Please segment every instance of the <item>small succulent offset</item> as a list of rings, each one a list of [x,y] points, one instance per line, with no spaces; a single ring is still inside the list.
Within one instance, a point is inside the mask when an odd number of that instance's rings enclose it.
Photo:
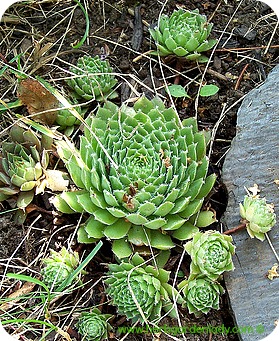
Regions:
[[[142,324],[147,322],[157,322],[161,317],[162,308],[170,317],[177,318],[172,299],[174,296],[178,303],[182,303],[182,298],[174,288],[168,283],[170,272],[159,268],[157,269],[150,265],[145,265],[143,259],[136,253],[129,263],[124,261],[120,264],[109,264],[108,278],[104,281],[107,286],[106,292],[112,298],[112,304],[116,306],[119,314],[125,315],[127,319],[132,321],[132,323],[139,322]]]
[[[29,129],[26,130],[14,124],[9,133],[11,140],[10,142],[3,142],[1,146],[2,150],[0,156],[0,201],[2,201],[13,195],[18,194],[17,201],[17,207],[24,209],[32,201],[35,194],[44,190],[41,188],[43,176],[43,170],[47,168],[49,160],[48,152],[51,148],[52,140],[46,136],[39,139],[33,131]]]
[[[206,16],[199,14],[198,8],[192,11],[180,9],[173,12],[171,16],[163,15],[159,18],[158,26],[149,29],[151,35],[155,41],[157,46],[159,55],[163,56],[174,55],[181,57],[185,57],[186,60],[196,60],[200,62],[205,62],[208,60],[202,53],[211,49],[216,44],[217,40],[213,39],[208,40],[213,24],[207,22]]]
[[[64,174],[60,171],[47,169],[49,162],[49,154],[52,150],[53,139],[48,136],[43,134],[40,136],[30,129],[26,129],[17,125],[13,125],[9,132],[10,141],[1,143],[0,164],[0,201],[3,201],[12,196],[16,196],[16,204],[19,209],[13,218],[19,223],[23,223],[27,215],[26,208],[32,201],[34,196],[44,192],[46,187],[55,191],[63,191],[68,186],[68,181],[63,178]]]
[[[187,252],[191,257],[192,261],[190,266],[190,270],[191,274],[202,274],[206,276],[212,280],[217,280],[220,275],[225,271],[230,271],[234,269],[234,266],[232,260],[232,256],[235,251],[235,247],[232,243],[232,237],[227,235],[221,234],[220,232],[211,230],[203,233],[198,232],[194,235],[192,240],[186,243],[184,247]]]
[[[203,275],[195,276],[190,276],[190,278],[182,282],[178,285],[178,288],[181,289],[184,295],[185,302],[184,305],[186,305],[190,313],[194,313],[196,317],[200,317],[202,314],[206,314],[212,309],[218,310],[219,308],[220,295],[224,293],[223,287],[217,282],[215,282]]]
[[[77,125],[81,124],[81,121],[71,113],[68,109],[69,108],[63,108],[59,110],[57,110],[57,115],[54,124],[60,125],[59,126],[59,130],[64,130],[75,125]],[[80,116],[81,117],[83,117],[86,109],[81,108],[81,107],[75,97],[74,99],[68,100],[69,104],[72,105]]]
[[[262,241],[265,239],[265,233],[271,230],[271,228],[275,225],[276,221],[276,216],[274,212],[273,205],[267,203],[265,198],[261,198],[257,195],[253,196],[254,195],[245,195],[243,203],[244,204],[240,203],[240,214],[246,224],[247,231],[251,238],[257,237],[256,238]]]
[[[89,56],[83,56],[78,59],[77,66],[70,67],[70,72],[75,76],[67,80],[68,85],[75,93],[78,98],[82,98],[86,100],[90,100],[103,101],[106,99],[111,99],[117,97],[117,93],[112,89],[117,83],[116,79],[112,73],[112,69],[109,65],[108,61],[102,59],[98,56],[91,57]]]
[[[84,136],[81,137],[79,150],[67,140],[57,142],[57,150],[78,189],[73,191],[65,191],[54,199],[54,204],[58,210],[65,213],[87,212],[92,215],[78,231],[79,242],[91,243],[105,237],[113,241],[113,250],[119,258],[129,256],[132,252],[130,244],[134,247],[151,246],[160,250],[168,250],[175,246],[171,238],[186,240],[201,227],[207,226],[216,220],[212,211],[200,211],[204,200],[212,188],[216,178],[215,173],[207,176],[208,162],[204,133],[198,131],[197,122],[194,118],[186,119],[181,123],[173,109],[165,107],[162,101],[157,98],[150,100],[142,96],[132,107],[123,106],[119,107],[108,101],[98,111],[95,116],[88,117],[85,122]],[[128,250],[125,256],[121,255],[128,246]]]
[[[108,338],[108,332],[112,329],[108,321],[113,316],[109,314],[102,314],[98,308],[93,308],[92,312],[88,312],[82,313],[77,323],[78,332],[82,335],[82,340],[89,340],[100,341]]]
[[[79,254],[76,252],[67,251],[66,247],[62,247],[62,248],[59,252],[53,251],[55,250],[50,250],[50,257],[43,259],[43,263],[45,266],[41,271],[42,277],[42,281],[51,289],[56,290],[72,273],[79,265]],[[70,285],[71,283],[67,284]]]

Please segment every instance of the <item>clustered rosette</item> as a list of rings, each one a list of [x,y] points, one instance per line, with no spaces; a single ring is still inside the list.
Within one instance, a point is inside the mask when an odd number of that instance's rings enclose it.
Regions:
[[[227,235],[222,234],[219,232],[210,230],[203,233],[198,232],[194,235],[192,240],[186,243],[184,247],[188,254],[190,255],[192,260],[191,265],[191,274],[202,274],[206,276],[212,280],[217,280],[223,272],[233,270],[234,266],[232,260],[232,256],[235,251],[235,247],[232,243],[232,237]]]
[[[174,55],[180,57],[184,57],[188,60],[196,60],[203,63],[209,59],[201,54],[211,49],[216,44],[217,40],[208,38],[211,32],[213,24],[207,22],[206,16],[199,14],[199,10],[197,9],[191,11],[180,9],[175,11],[174,11],[170,17],[166,15],[162,15],[159,19],[158,25],[149,29],[151,35],[156,43],[159,55],[163,56]]]
[[[42,280],[49,288],[54,290],[58,288],[61,284],[67,280],[74,270],[78,267],[79,263],[79,254],[76,252],[68,251],[64,246],[59,252],[53,251],[55,250],[50,250],[50,256],[42,260],[45,267],[43,267],[41,272],[42,276]]]
[[[47,168],[49,160],[48,152],[51,148],[52,143],[52,139],[44,135],[40,138],[30,129],[26,129],[14,124],[9,133],[10,141],[1,143],[0,166],[0,201],[6,200],[10,196],[17,194],[17,206],[23,209],[31,203],[35,194],[43,191],[44,187],[43,179],[44,171]]]
[[[107,60],[103,60],[98,56],[90,57],[92,56],[83,56],[78,59],[77,64],[78,65],[70,67],[70,71],[73,75],[73,77],[68,79],[67,82],[68,86],[73,90],[78,98],[82,98],[86,100],[93,100],[102,101],[108,98],[111,99],[117,97],[117,93],[112,88],[117,84],[117,80],[112,73],[113,71]]]
[[[192,278],[191,277],[187,280],[182,281],[179,285],[179,289],[183,291],[184,305],[188,307],[189,313],[193,313],[196,317],[200,317],[202,314],[206,314],[212,309],[219,309],[220,296],[224,293],[223,287],[217,282],[212,281],[211,279],[204,275],[199,275]]]
[[[271,230],[271,228],[275,225],[276,221],[276,216],[274,212],[273,205],[267,203],[265,198],[260,198],[257,196],[245,195],[243,204],[240,203],[240,214],[246,224],[247,231],[251,238],[257,237],[256,238],[262,241],[265,239],[265,233]]]
[[[84,225],[78,231],[79,242],[91,243],[105,237],[113,241],[113,251],[120,257],[128,257],[132,252],[129,244],[136,246],[150,246],[162,250],[168,250],[175,245],[171,238],[186,240],[201,226],[206,226],[215,221],[214,213],[210,211],[201,211],[204,199],[212,189],[216,178],[215,174],[207,175],[208,161],[204,134],[197,129],[197,122],[193,117],[180,122],[173,108],[166,109],[162,101],[157,98],[150,100],[142,96],[132,107],[124,106],[120,108],[108,101],[98,111],[95,116],[90,116],[86,119],[84,133],[81,137],[79,151],[69,140],[57,142],[57,150],[78,189],[71,191],[65,191],[54,199],[54,204],[59,211],[66,213],[87,212],[91,215]]]
[[[139,322],[143,324],[147,321],[154,323],[160,319],[162,308],[170,317],[177,317],[172,297],[175,297],[178,303],[182,303],[182,298],[174,288],[168,283],[170,272],[163,269],[153,267],[152,265],[146,265],[141,257],[136,253],[129,262],[123,262],[120,264],[109,264],[108,278],[104,281],[107,286],[106,292],[112,300],[112,304],[116,306],[119,314],[125,315],[127,319],[132,321],[132,323]]]
[[[91,312],[86,312],[82,313],[78,320],[77,325],[78,331],[82,337],[83,340],[101,341],[108,338],[108,331],[112,329],[108,321],[113,316],[109,314],[102,314],[98,308],[94,308]]]

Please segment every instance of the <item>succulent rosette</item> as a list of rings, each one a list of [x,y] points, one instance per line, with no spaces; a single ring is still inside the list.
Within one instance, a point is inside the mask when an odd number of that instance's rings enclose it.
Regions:
[[[14,124],[10,131],[11,142],[4,142],[1,144],[0,165],[0,201],[6,200],[9,196],[18,194],[17,205],[20,208],[25,208],[33,199],[35,192],[39,192],[43,174],[43,170],[47,167],[49,158],[46,150],[51,148],[52,140],[45,136],[40,140],[33,131],[29,129],[26,130]]]
[[[117,83],[116,79],[112,73],[113,71],[109,64],[107,60],[103,60],[98,56],[91,57],[89,56],[83,56],[78,59],[76,66],[72,66],[69,71],[75,76],[67,80],[68,85],[75,93],[77,97],[82,98],[86,100],[93,100],[102,101],[108,98],[111,99],[117,97],[117,93],[112,89]]]
[[[79,264],[79,256],[77,252],[73,252],[69,251],[64,247],[59,252],[53,251],[55,250],[50,250],[50,257],[43,259],[43,263],[45,266],[41,271],[42,276],[42,280],[49,288],[56,289],[69,277]]]
[[[79,105],[77,105],[78,103],[77,99],[73,99],[70,101],[68,101],[70,105],[74,106],[73,107],[76,111],[79,116],[79,118],[78,117],[74,116],[74,114],[67,108],[63,108],[59,110],[57,110],[57,115],[54,124],[59,126],[59,128],[58,129],[68,136],[74,131],[74,126],[82,124],[81,123],[80,118],[83,118],[84,115],[87,109],[84,106],[83,108]]]
[[[17,125],[13,125],[9,132],[10,141],[1,143],[0,162],[0,202],[6,200],[11,196],[15,196],[18,209],[14,216],[14,220],[19,223],[23,223],[27,216],[26,208],[33,200],[34,196],[44,192],[46,187],[55,191],[62,191],[66,189],[68,184],[68,180],[64,179],[65,173],[55,170],[48,169],[49,161],[49,154],[52,150],[52,145],[53,139],[45,134],[40,135],[30,129],[26,129]]]
[[[244,197],[243,205],[240,202],[240,214],[246,223],[247,231],[251,238],[257,237],[256,238],[262,241],[265,239],[265,233],[271,230],[271,228],[275,225],[276,221],[276,216],[274,212],[273,205],[267,203],[265,198],[260,198],[257,196],[249,196]]]
[[[234,266],[232,260],[232,256],[235,251],[235,247],[232,243],[232,237],[227,235],[222,234],[217,231],[211,231],[211,230],[203,233],[197,232],[193,237],[193,239],[185,244],[185,249],[190,256],[192,260],[191,265],[191,274],[202,274],[207,276],[210,280],[215,280],[225,271],[230,271],[234,269]]]
[[[174,55],[180,57],[184,57],[188,60],[196,60],[202,62],[204,62],[208,60],[202,53],[211,49],[216,44],[217,40],[208,38],[211,32],[213,24],[208,23],[206,16],[199,14],[199,10],[197,9],[191,11],[180,9],[173,12],[171,16],[163,15],[160,17],[157,27],[149,29],[151,35],[156,43],[159,55],[163,56]]]
[[[107,286],[106,292],[112,300],[112,304],[116,306],[119,314],[125,315],[127,319],[132,321],[132,323],[139,322],[143,324],[147,321],[156,323],[161,317],[162,309],[170,316],[176,318],[176,314],[172,298],[175,297],[178,303],[182,303],[182,298],[178,293],[168,282],[170,273],[164,269],[156,268],[150,265],[145,265],[143,259],[136,253],[129,263],[124,261],[120,264],[109,264],[108,278],[104,281]]]
[[[181,289],[184,295],[183,297],[185,301],[184,305],[186,305],[190,313],[194,313],[196,317],[200,317],[202,314],[206,314],[212,309],[218,310],[219,308],[220,295],[224,293],[223,287],[217,282],[215,282],[203,275],[199,275],[195,277],[191,275],[192,279],[186,280],[180,283],[178,287]]]
[[[105,237],[113,241],[113,251],[120,257],[128,257],[132,252],[129,243],[135,246],[151,246],[160,250],[168,250],[174,246],[172,238],[184,240],[192,237],[193,233],[198,231],[198,226],[206,226],[215,221],[213,212],[201,210],[204,199],[213,187],[216,177],[214,173],[207,177],[208,163],[205,138],[202,132],[198,132],[196,120],[192,118],[186,119],[181,124],[174,110],[165,108],[163,102],[157,98],[150,101],[143,96],[132,107],[122,106],[121,108],[109,102],[100,107],[96,115],[88,117],[85,122],[84,136],[81,137],[79,151],[68,141],[57,141],[57,150],[78,189],[64,192],[52,201],[58,210],[65,213],[87,212],[92,215],[78,231],[79,242],[91,243]]]
[[[108,338],[108,331],[112,329],[108,321],[113,316],[109,314],[102,314],[98,308],[93,308],[92,312],[82,313],[77,323],[78,332],[81,334],[83,340],[89,340],[100,341]]]

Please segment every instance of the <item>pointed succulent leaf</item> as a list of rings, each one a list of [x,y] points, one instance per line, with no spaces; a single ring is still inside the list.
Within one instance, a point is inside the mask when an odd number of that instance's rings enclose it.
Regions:
[[[127,242],[125,238],[121,238],[123,239],[118,239],[113,241],[112,246],[112,250],[119,260],[120,259],[121,259],[129,257],[133,252],[130,245]]]
[[[119,239],[123,238],[127,235],[132,224],[129,222],[118,220],[116,222],[104,228],[104,235],[109,239]]]
[[[215,212],[209,210],[207,211],[203,211],[199,212],[196,222],[196,226],[199,227],[206,227],[217,221]]]
[[[169,235],[162,234],[160,231],[156,230],[151,230],[150,233],[150,245],[155,248],[161,250],[168,250],[174,247],[175,245]]]
[[[150,236],[150,231],[142,226],[138,225],[132,225],[128,232],[128,241],[136,246],[148,245],[149,244]]]
[[[54,197],[52,201],[53,205],[55,206],[57,210],[63,213],[70,214],[75,212],[67,203],[62,197],[61,199],[61,195],[58,195]]]
[[[34,191],[30,190],[31,191],[21,192],[19,194],[17,200],[17,207],[20,208],[26,208],[32,201],[34,197]]]
[[[95,242],[99,240],[98,238],[90,237],[86,231],[85,230],[85,226],[82,226],[78,229],[77,234],[77,239],[79,243],[90,244]]]
[[[95,219],[94,216],[90,216],[92,217],[88,218],[83,227],[84,231],[87,233],[88,237],[93,238],[97,240],[103,238],[104,236],[104,230],[106,226],[106,225]]]
[[[179,240],[184,241],[192,238],[196,232],[197,233],[199,230],[199,228],[188,221],[187,221],[179,228],[173,232],[172,237]]]
[[[82,190],[79,190],[75,191],[66,191],[62,192],[60,196],[68,205],[74,212],[82,213],[84,212],[84,208],[80,205],[78,201],[78,197],[79,195],[83,195],[85,192]],[[54,205],[56,204],[55,202]]]

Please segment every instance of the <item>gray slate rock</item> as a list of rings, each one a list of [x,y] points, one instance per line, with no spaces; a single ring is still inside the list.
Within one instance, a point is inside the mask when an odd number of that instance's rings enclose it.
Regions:
[[[263,85],[251,91],[244,99],[238,113],[237,124],[237,134],[232,143],[231,148],[225,159],[222,177],[228,191],[229,199],[223,221],[226,229],[230,229],[239,225],[240,218],[239,211],[239,204],[243,199],[246,193],[244,186],[248,188],[255,184],[259,185],[261,197],[266,197],[268,203],[274,203],[277,216],[277,223],[268,234],[275,250],[279,253],[279,188],[273,181],[279,178],[279,64],[272,71]],[[265,277],[267,272],[277,261],[267,240],[262,242],[257,239],[251,239],[245,230],[232,234],[236,248],[236,256],[234,257],[235,271],[225,274],[225,281],[236,323],[240,330],[240,339],[247,341],[261,340],[272,332],[275,327],[274,322],[279,319],[279,278],[275,278],[271,281]]]

